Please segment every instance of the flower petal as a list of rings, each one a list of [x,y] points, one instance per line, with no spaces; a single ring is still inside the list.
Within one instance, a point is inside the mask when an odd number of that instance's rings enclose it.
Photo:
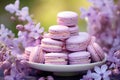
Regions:
[[[103,76],[103,78],[108,77],[111,73],[111,71],[109,70],[105,72]]]
[[[104,80],[110,80],[110,77],[106,77],[104,78],[102,79]]]
[[[106,71],[108,67],[107,65],[102,65],[101,67],[101,71],[102,73],[106,72]]]
[[[101,74],[101,69],[97,66],[96,65],[94,69],[96,73]]]
[[[12,15],[15,11],[15,8],[13,4],[10,4],[6,6],[5,9],[7,11],[11,13]]]
[[[91,77],[95,79],[93,80],[101,80],[102,77],[100,75],[96,73],[92,73],[91,75],[93,76]]]
[[[16,0],[14,4],[15,7],[18,11],[19,7],[20,1],[18,0]]]

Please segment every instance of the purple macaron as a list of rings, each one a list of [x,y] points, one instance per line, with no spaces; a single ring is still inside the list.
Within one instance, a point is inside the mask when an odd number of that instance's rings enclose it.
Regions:
[[[55,40],[50,38],[43,38],[41,41],[41,46],[44,51],[49,52],[61,52],[62,50],[62,46],[63,48],[64,44],[62,41]]]
[[[69,38],[70,36],[69,28],[67,26],[59,25],[52,25],[54,26],[50,26],[49,29],[49,34],[50,38],[54,39],[63,40]]]
[[[66,65],[67,64],[67,60],[68,58],[67,54],[63,53],[48,53],[44,55],[45,57],[45,64],[49,64],[62,65]]]
[[[105,56],[105,54],[101,47],[96,43],[94,42],[90,44],[87,49],[89,49],[87,50],[91,53],[91,57],[93,62],[97,62],[103,60]]]
[[[79,35],[75,36],[71,36],[70,38],[66,40],[66,49],[70,51],[77,51],[86,50],[88,45],[89,45],[91,37],[90,36],[87,32],[79,32]]]
[[[64,11],[57,14],[57,23],[60,25],[70,26],[74,26],[77,25],[78,21],[78,14],[76,12],[70,11]]]
[[[91,59],[90,58],[90,53],[85,51],[81,51],[79,52],[75,52],[71,53],[68,55],[69,59],[69,63],[70,65],[79,64],[85,64],[90,63]]]

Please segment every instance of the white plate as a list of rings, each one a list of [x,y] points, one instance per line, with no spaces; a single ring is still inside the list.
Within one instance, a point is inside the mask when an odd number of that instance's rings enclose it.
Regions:
[[[94,68],[94,66],[99,66],[103,64],[104,63],[105,63],[107,55],[106,57],[105,55],[105,59],[99,62],[91,63],[87,64],[83,64],[71,65],[59,65],[47,64],[43,64],[31,62],[28,62],[29,66],[33,68],[45,71],[58,72],[75,72],[87,70]]]

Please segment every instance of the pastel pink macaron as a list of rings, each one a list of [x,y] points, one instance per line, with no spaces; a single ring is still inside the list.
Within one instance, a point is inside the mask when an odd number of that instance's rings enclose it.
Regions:
[[[51,64],[62,65],[66,65],[68,61],[67,62],[68,57],[67,54],[63,53],[48,53],[46,54],[45,55],[45,64]]]
[[[79,27],[76,25],[77,26],[69,27],[70,35],[71,36],[75,36],[79,34]]]
[[[90,63],[91,59],[90,58],[90,53],[85,51],[82,51],[78,52],[74,52],[69,54],[68,56],[69,60],[69,64],[71,65],[78,64],[85,64]]]
[[[105,54],[101,47],[96,43],[94,43],[96,42],[92,43],[87,47],[89,48],[87,48],[90,53],[91,53],[91,57],[93,62],[97,62],[103,60],[105,56]]]
[[[69,28],[67,26],[59,25],[52,25],[54,26],[50,26],[49,29],[49,36],[53,39],[60,39],[61,40],[69,38],[70,36]]]
[[[61,52],[62,50],[62,48],[64,44],[62,41],[55,40],[50,38],[43,38],[41,41],[41,46],[44,51],[49,52]]]
[[[86,32],[79,32],[79,35],[75,36],[72,36],[66,40],[66,49],[70,51],[77,51],[86,50],[88,45],[90,42],[90,35]]]
[[[44,61],[44,53],[41,48],[40,46],[34,46],[36,47],[32,47],[30,50],[30,54],[29,61],[39,63],[43,63]]]
[[[29,60],[30,55],[33,49],[33,47],[26,47],[24,52],[23,57],[27,60]]]
[[[64,12],[59,12],[57,15],[57,22],[59,25],[72,26],[73,26],[77,25],[78,21],[78,14],[76,12],[70,11],[62,11]]]

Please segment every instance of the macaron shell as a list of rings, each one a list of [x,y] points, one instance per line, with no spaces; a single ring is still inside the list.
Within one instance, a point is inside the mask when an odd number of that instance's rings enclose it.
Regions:
[[[66,26],[62,25],[53,25],[49,27],[49,33],[57,33],[66,32],[70,29]]]
[[[90,53],[85,51],[80,51],[82,52],[77,52],[71,53],[67,56],[71,59],[73,58],[77,59],[75,58],[84,59],[85,59],[90,57]]]
[[[41,45],[42,49],[47,52],[61,52],[62,51],[62,47],[49,45]]]
[[[81,43],[80,44],[78,43],[73,43],[75,44],[71,43],[73,44],[67,43],[66,45],[66,49],[70,51],[79,51],[86,50],[87,46],[89,42],[85,42]]]
[[[96,52],[93,46],[92,45],[88,45],[88,48],[87,48],[90,53],[91,53],[91,57],[93,61],[97,62],[100,61],[100,58]]]
[[[63,46],[63,42],[62,41],[54,40],[50,38],[45,38],[41,40],[41,43],[44,44],[52,45]]]
[[[90,41],[90,35],[88,33],[84,32],[79,32],[79,35],[77,36],[72,36],[68,39],[66,40],[66,44],[69,43],[73,44],[72,43],[74,44],[75,43],[80,43],[88,41]]]
[[[76,12],[70,11],[61,11],[63,12],[59,12],[57,15],[57,17],[67,18],[71,18],[78,17],[78,14]]]

